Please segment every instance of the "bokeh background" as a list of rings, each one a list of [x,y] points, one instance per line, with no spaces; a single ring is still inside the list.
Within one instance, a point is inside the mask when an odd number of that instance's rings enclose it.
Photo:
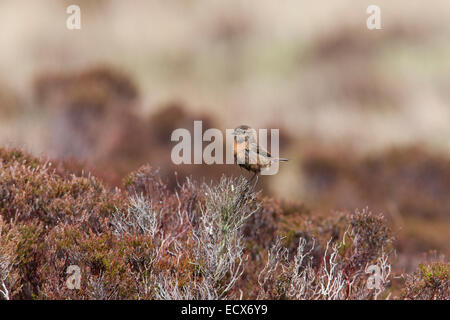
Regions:
[[[222,173],[233,175],[247,174],[234,167],[214,165],[173,166],[170,160],[172,130],[182,127],[191,129],[194,120],[203,120],[203,127],[232,128],[244,123],[256,128],[279,128],[281,136],[280,154],[290,159],[277,175],[259,179],[259,186],[266,195],[303,204],[311,214],[332,215],[337,211],[368,207],[375,212],[383,212],[389,219],[396,234],[398,257],[396,268],[412,270],[424,256],[450,255],[450,19],[450,2],[443,0],[360,1],[340,0],[306,2],[297,0],[213,1],[188,0],[120,1],[0,0],[0,146],[17,147],[51,158],[59,167],[80,175],[89,172],[101,177],[110,187],[120,186],[125,175],[147,163],[160,169],[161,175],[173,186],[187,175],[206,180],[217,179]],[[366,29],[367,7],[375,3],[381,7],[382,31]],[[77,3],[81,8],[81,30],[68,30],[66,7]]]

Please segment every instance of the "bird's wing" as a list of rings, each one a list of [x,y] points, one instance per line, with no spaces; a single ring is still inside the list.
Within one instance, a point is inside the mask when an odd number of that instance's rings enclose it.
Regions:
[[[265,164],[269,163],[271,158],[271,154],[266,150],[258,145],[254,144],[249,144],[249,148],[246,148],[246,161],[255,161],[259,164]]]
[[[258,145],[257,148],[257,153],[263,156],[271,158],[272,156],[267,150],[262,147]]]
[[[246,154],[249,155],[255,152],[259,155],[270,158],[272,157],[270,153],[267,150],[260,146],[254,143],[249,143],[249,147],[250,148],[246,149]]]
[[[258,155],[260,155],[269,159],[283,161],[288,161],[288,159],[284,158],[273,158],[270,152],[269,152],[261,146],[257,145],[256,147],[256,151]]]
[[[271,157],[270,152],[255,143],[249,143],[248,146],[249,147],[245,149],[246,154],[249,155],[253,153],[254,152],[263,156],[270,157]]]

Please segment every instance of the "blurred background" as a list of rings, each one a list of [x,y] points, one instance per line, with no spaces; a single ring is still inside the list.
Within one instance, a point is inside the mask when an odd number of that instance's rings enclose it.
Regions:
[[[258,128],[280,128],[280,155],[291,160],[276,176],[263,176],[258,183],[264,194],[304,204],[312,214],[331,215],[337,211],[368,207],[375,213],[383,212],[390,220],[398,241],[398,269],[412,269],[426,255],[450,254],[450,4],[447,0],[356,1],[342,0],[308,2],[297,0],[219,1],[177,0],[128,2],[116,0],[79,1],[43,0],[0,0],[0,143],[2,147],[17,147],[52,158],[62,168],[76,174],[94,173],[112,187],[119,186],[128,173],[147,163],[156,168],[172,186],[188,175],[209,181],[223,174],[248,174],[233,166],[171,165],[171,132],[177,128],[193,128],[193,120],[203,120],[203,128],[214,127],[223,130],[245,124]],[[81,30],[68,30],[66,9],[71,3],[81,6]],[[366,8],[372,4],[380,5],[382,30],[368,30]]]

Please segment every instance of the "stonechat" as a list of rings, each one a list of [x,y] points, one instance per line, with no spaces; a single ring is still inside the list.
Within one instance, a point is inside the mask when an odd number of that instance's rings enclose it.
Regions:
[[[235,128],[232,134],[235,138],[233,151],[235,160],[240,167],[254,173],[249,182],[251,182],[260,173],[262,169],[270,167],[274,161],[284,162],[289,160],[284,158],[275,158],[265,149],[256,143],[256,131],[245,124],[240,126]]]

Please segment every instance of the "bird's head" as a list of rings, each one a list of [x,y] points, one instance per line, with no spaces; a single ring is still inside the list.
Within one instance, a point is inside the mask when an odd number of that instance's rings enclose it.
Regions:
[[[246,125],[242,125],[240,126],[235,128],[232,134],[232,135],[236,137],[236,141],[239,143],[250,139],[256,138],[256,131],[250,127]]]

